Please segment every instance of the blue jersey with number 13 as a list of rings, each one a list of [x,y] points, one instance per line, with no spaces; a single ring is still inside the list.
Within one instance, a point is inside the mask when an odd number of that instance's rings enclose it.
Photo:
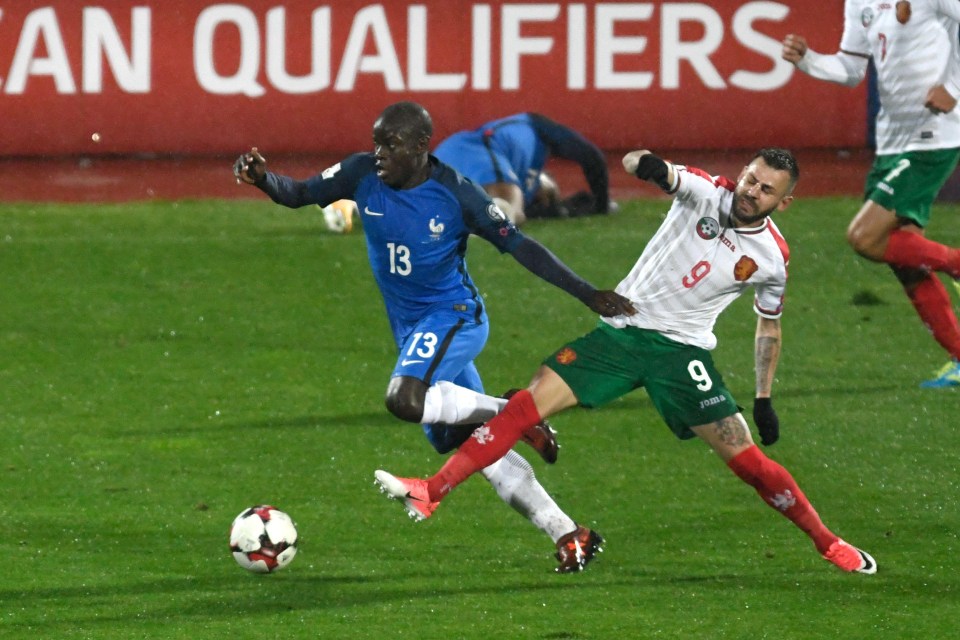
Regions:
[[[476,321],[485,321],[485,312],[478,292],[467,270],[465,253],[469,236],[475,234],[494,244],[500,252],[511,252],[523,237],[482,190],[446,165],[431,157],[432,173],[427,181],[411,189],[395,189],[384,184],[377,176],[373,153],[358,153],[306,181],[306,188],[310,199],[322,205],[344,198],[356,200],[366,240],[369,261],[382,295],[395,336],[403,335],[405,330],[436,309],[474,312]]]

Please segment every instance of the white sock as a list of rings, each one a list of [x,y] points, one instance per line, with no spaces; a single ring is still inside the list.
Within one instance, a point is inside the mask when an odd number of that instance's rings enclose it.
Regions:
[[[550,537],[555,542],[561,537],[577,528],[576,523],[564,513],[537,480],[531,465],[519,454],[512,449],[501,459],[480,471],[494,488],[502,500],[512,507]]]
[[[427,424],[441,423],[454,425],[459,424],[484,423],[497,414],[505,405],[507,401],[470,390],[447,381],[440,381],[428,388],[425,398],[423,416],[420,423]]]

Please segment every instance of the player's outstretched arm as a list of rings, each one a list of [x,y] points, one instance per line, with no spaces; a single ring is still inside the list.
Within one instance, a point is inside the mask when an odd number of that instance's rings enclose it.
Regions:
[[[240,155],[233,165],[233,172],[238,184],[245,183],[255,186],[266,194],[276,203],[292,208],[296,208],[311,204],[316,204],[310,195],[307,182],[280,175],[266,171],[266,160],[255,146],[248,152]]]
[[[533,274],[565,291],[585,304],[595,312],[606,317],[621,315],[632,315],[637,312],[629,300],[613,291],[597,289],[573,271],[543,245],[529,237],[525,236],[511,254],[517,261]]]
[[[869,55],[864,53],[857,53],[841,50],[834,54],[821,54],[810,49],[804,37],[796,34],[788,34],[782,42],[781,58],[795,65],[799,70],[815,78],[849,86],[855,86],[861,82],[866,74],[869,59]]]

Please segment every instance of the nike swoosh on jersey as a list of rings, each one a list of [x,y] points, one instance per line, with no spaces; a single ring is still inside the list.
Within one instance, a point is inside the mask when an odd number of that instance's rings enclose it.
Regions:
[[[382,216],[385,214],[384,213],[372,211],[367,207],[365,205],[364,212],[366,215],[377,216]]]
[[[423,360],[409,360],[405,359],[401,361],[401,366],[406,366],[412,364],[422,363],[425,361]]]

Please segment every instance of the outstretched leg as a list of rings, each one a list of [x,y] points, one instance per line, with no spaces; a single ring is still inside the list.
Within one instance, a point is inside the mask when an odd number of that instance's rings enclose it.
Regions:
[[[711,446],[721,457],[738,477],[755,489],[764,502],[781,513],[811,538],[815,546],[823,557],[844,570],[865,573],[876,573],[876,563],[870,555],[846,543],[827,528],[790,473],[781,465],[766,456],[753,442],[747,424],[739,413],[710,424],[693,427],[693,432]]]

